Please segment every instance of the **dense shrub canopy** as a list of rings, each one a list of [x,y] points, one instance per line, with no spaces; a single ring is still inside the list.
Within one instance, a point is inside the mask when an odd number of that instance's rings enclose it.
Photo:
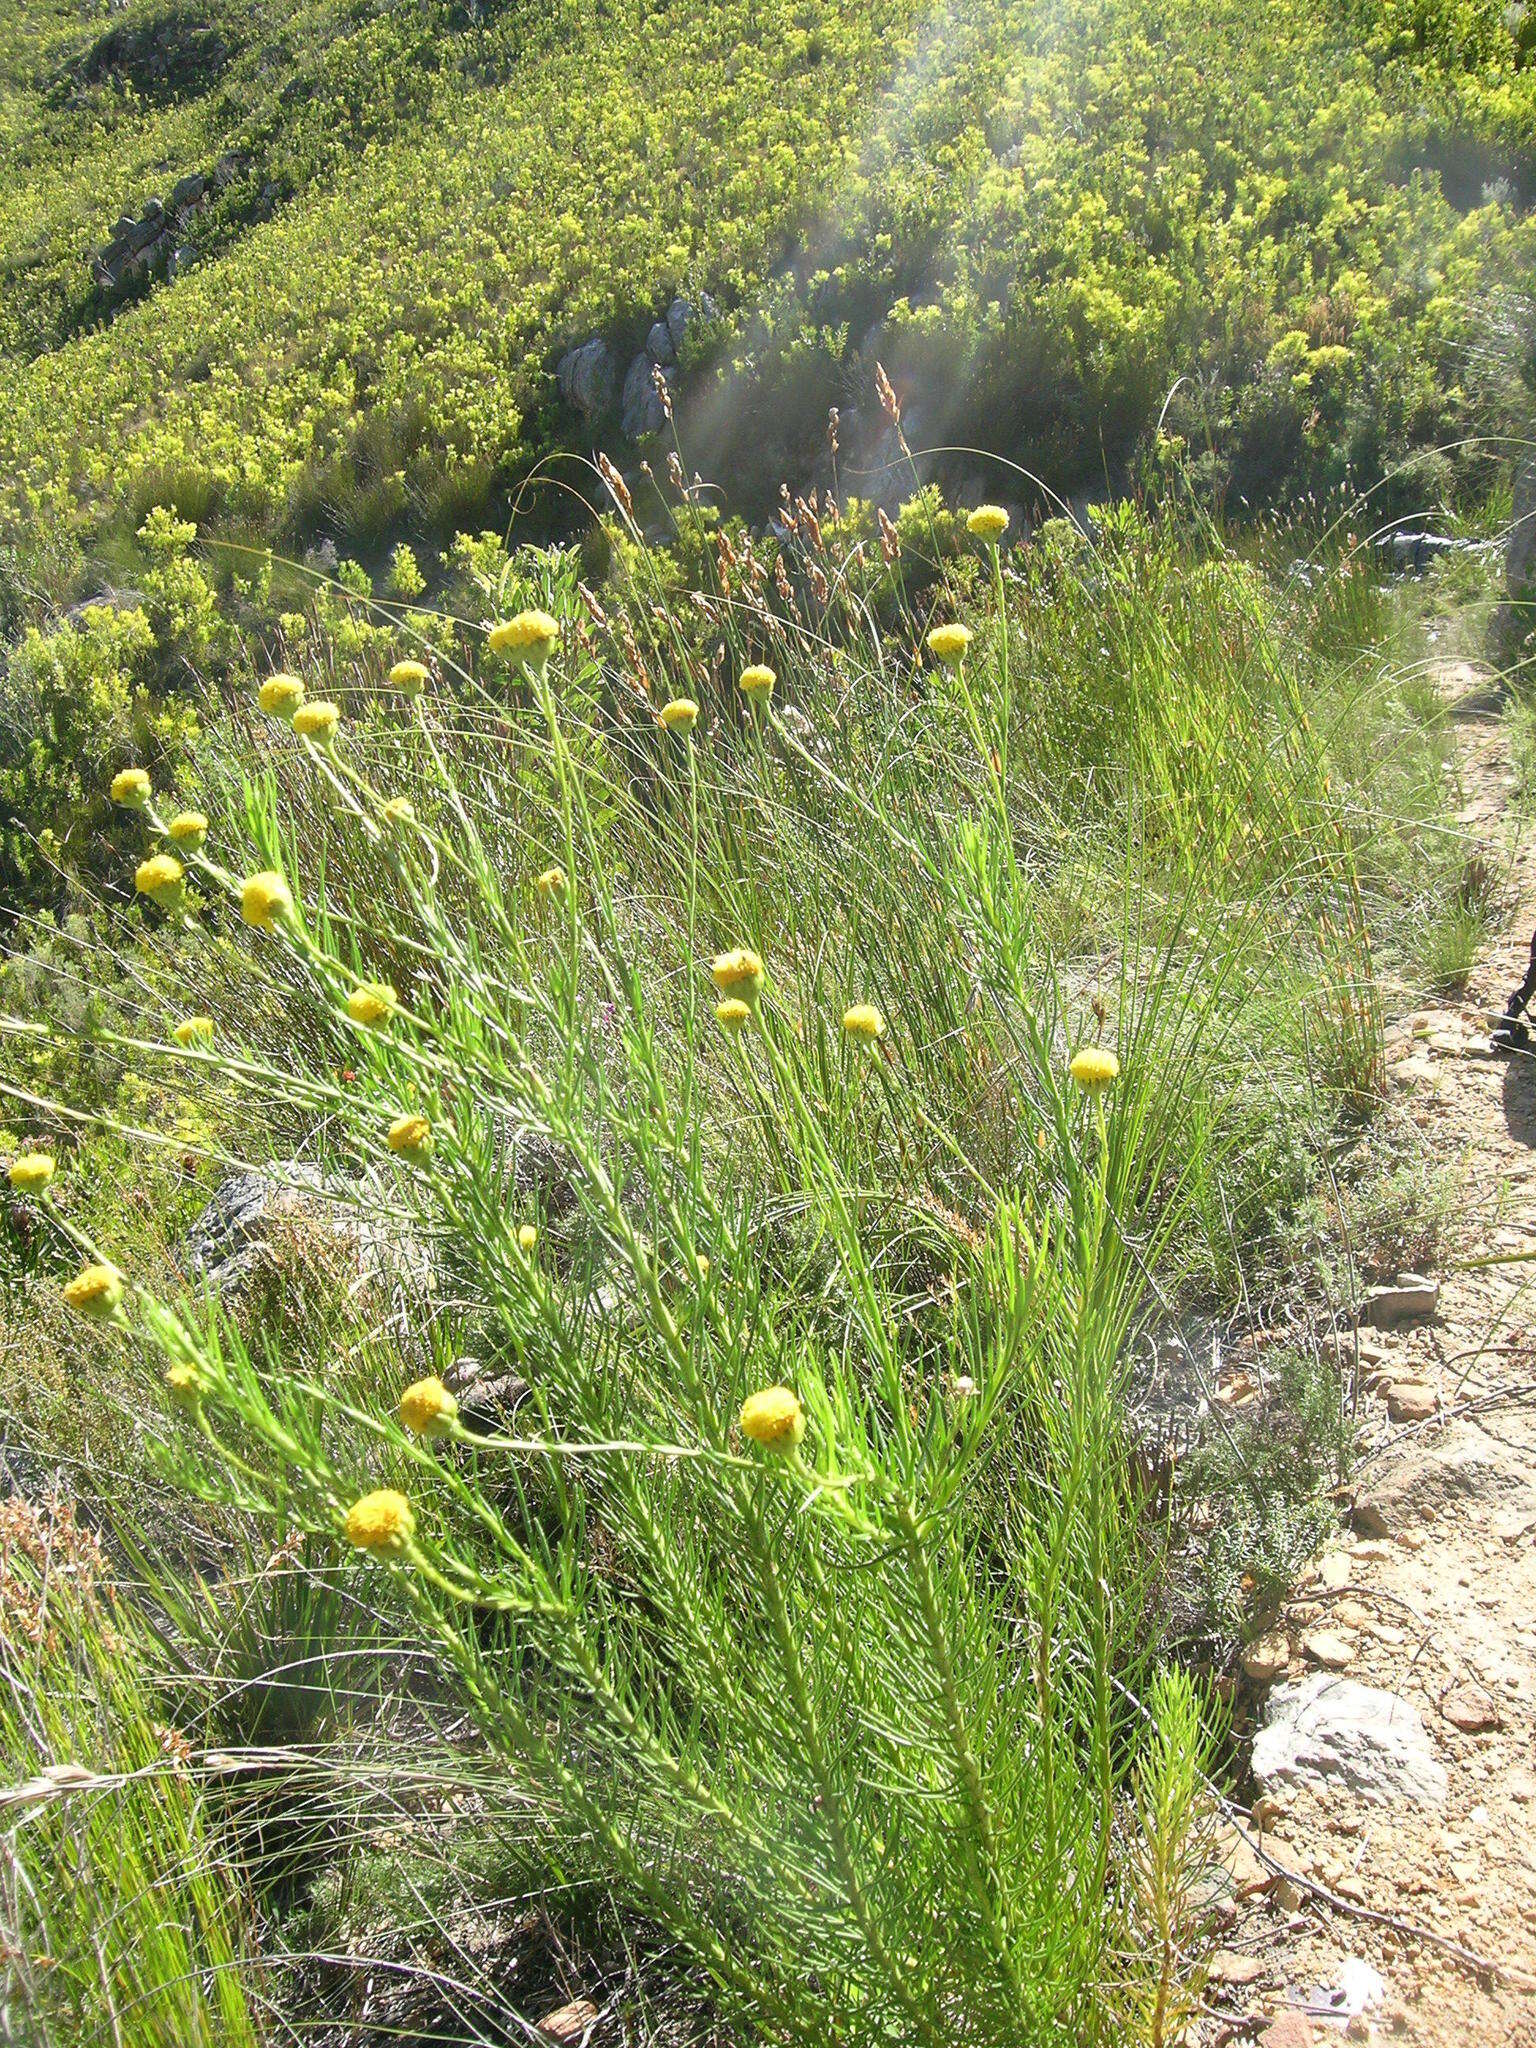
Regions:
[[[1372,480],[1409,452],[1509,427],[1513,373],[1499,305],[1534,253],[1526,212],[1536,92],[1519,28],[1497,7],[1145,6],[1098,0],[1061,14],[1002,0],[930,9],[895,0],[849,9],[807,3],[472,7],[420,0],[378,14],[317,0],[200,10],[202,33],[169,68],[149,61],[166,0],[133,0],[106,34],[92,9],[7,3],[0,10],[0,472],[35,553],[47,528],[86,529],[170,500],[197,518],[292,536],[317,518],[369,541],[414,518],[460,526],[541,451],[592,435],[557,399],[550,368],[561,347],[597,330],[630,347],[674,291],[708,289],[722,311],[717,400],[684,407],[684,425],[750,496],[809,461],[829,405],[864,393],[873,354],[895,373],[925,441],[983,441],[1069,484],[1123,458],[1183,378],[1169,421],[1205,458],[1212,486]],[[195,266],[123,307],[105,304],[88,269],[117,212],[230,155],[234,180],[197,221]],[[1455,488],[1465,458],[1429,472],[1432,488]]]

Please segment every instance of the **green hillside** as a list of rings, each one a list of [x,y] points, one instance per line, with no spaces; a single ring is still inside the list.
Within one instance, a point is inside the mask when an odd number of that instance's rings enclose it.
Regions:
[[[701,5],[539,5],[141,0],[117,9],[8,3],[0,15],[4,102],[0,122],[0,458],[9,527],[36,570],[44,531],[81,542],[164,497],[216,529],[292,541],[317,524],[362,544],[412,524],[447,533],[486,514],[541,455],[616,431],[562,404],[552,372],[562,349],[601,333],[625,363],[676,293],[711,296],[719,319],[695,338],[678,405],[684,444],[753,503],[814,461],[829,404],[856,402],[877,355],[896,378],[926,441],[985,444],[1068,486],[1112,472],[1148,433],[1178,379],[1167,423],[1198,454],[1209,487],[1254,495],[1351,478],[1367,486],[1416,450],[1458,447],[1415,472],[1403,497],[1431,502],[1488,478],[1466,438],[1509,428],[1511,361],[1496,339],[1500,294],[1532,273],[1529,185],[1536,138],[1536,72],[1495,0],[1436,10],[1088,0],[1086,5]],[[90,262],[120,213],[224,162],[228,182],[188,227],[186,272],[123,294],[93,285]]]

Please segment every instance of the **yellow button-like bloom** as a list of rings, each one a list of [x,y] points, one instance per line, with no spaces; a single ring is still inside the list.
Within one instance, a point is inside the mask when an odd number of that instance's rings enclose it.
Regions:
[[[134,810],[144,810],[151,800],[152,790],[151,778],[143,768],[130,767],[122,770],[113,777],[110,787],[111,800],[122,807]]]
[[[54,1180],[57,1164],[53,1155],[36,1152],[18,1155],[9,1165],[7,1176],[11,1189],[23,1194],[39,1194]]]
[[[200,851],[206,840],[209,828],[209,821],[203,813],[190,810],[176,814],[170,821],[166,829],[169,838],[181,850],[193,853]]]
[[[414,824],[416,815],[411,801],[402,795],[387,800],[383,807],[382,815],[387,825],[394,830],[401,831]]]
[[[387,1141],[390,1150],[404,1158],[420,1162],[429,1157],[434,1147],[434,1137],[429,1118],[418,1113],[407,1113],[396,1118],[388,1128]]]
[[[244,921],[256,928],[271,931],[293,913],[293,900],[283,877],[274,871],[262,871],[247,878],[242,885],[241,912]]]
[[[98,1321],[110,1320],[122,1302],[124,1290],[123,1277],[114,1267],[100,1263],[88,1264],[74,1279],[62,1286],[62,1297],[67,1306],[89,1320]]]
[[[333,739],[340,723],[341,715],[338,705],[326,699],[302,703],[295,712],[292,721],[294,731],[301,736],[324,744]]]
[[[176,911],[184,903],[186,888],[183,864],[172,855],[162,853],[151,856],[139,864],[135,873],[136,890],[167,911]]]
[[[1107,1049],[1091,1046],[1080,1049],[1071,1059],[1069,1071],[1073,1080],[1086,1093],[1092,1096],[1100,1095],[1112,1085],[1119,1075],[1119,1063],[1115,1054]]]
[[[172,1036],[175,1043],[183,1049],[206,1046],[212,1042],[215,1032],[214,1020],[207,1016],[193,1016],[178,1022],[173,1029]]]
[[[774,670],[765,665],[758,664],[749,667],[743,671],[739,679],[739,687],[743,695],[754,705],[765,705],[771,697],[776,684],[776,675]]]
[[[663,706],[658,714],[660,723],[668,730],[690,731],[699,717],[699,705],[693,698],[681,697],[672,700]]]
[[[173,1405],[185,1411],[194,1411],[200,1404],[202,1389],[200,1377],[192,1364],[186,1361],[177,1361],[168,1368],[164,1377],[168,1396]]]
[[[722,1000],[716,1007],[715,1016],[722,1029],[731,1037],[739,1037],[749,1022],[753,1013],[750,1004],[735,997]]]
[[[305,700],[305,685],[299,677],[285,672],[268,677],[261,685],[258,692],[258,701],[263,712],[290,721]]]
[[[530,1255],[535,1251],[538,1241],[538,1230],[534,1225],[526,1223],[519,1227],[517,1234],[517,1243],[523,1253]]]
[[[389,983],[362,983],[350,992],[346,1000],[346,1013],[353,1022],[366,1027],[376,1026],[387,1020],[398,1008],[398,998],[395,990]]]
[[[425,689],[429,680],[429,671],[425,665],[413,659],[405,659],[395,663],[388,674],[391,686],[412,698],[419,697]]]
[[[999,540],[1010,524],[1009,513],[998,505],[984,504],[975,508],[969,515],[966,521],[968,532],[973,536],[989,542]]]
[[[458,1401],[435,1374],[415,1382],[406,1389],[400,1400],[399,1413],[402,1424],[414,1434],[427,1438],[437,1438],[450,1433],[458,1417]]]
[[[547,899],[555,898],[564,894],[567,884],[567,878],[563,869],[558,866],[551,866],[537,876],[535,885],[540,896]]]
[[[851,1039],[871,1045],[883,1035],[886,1027],[882,1014],[876,1006],[866,1003],[860,1003],[847,1008],[842,1019],[843,1032]]]
[[[382,1553],[400,1553],[408,1547],[415,1533],[415,1519],[409,1502],[403,1494],[391,1489],[380,1489],[361,1497],[348,1511],[345,1524],[346,1539],[357,1548]]]
[[[773,1386],[749,1396],[741,1408],[739,1421],[743,1434],[760,1448],[781,1452],[790,1451],[800,1444],[806,1434],[806,1420],[802,1406],[793,1391],[782,1386]]]
[[[955,623],[936,627],[927,636],[928,649],[938,661],[949,667],[959,667],[973,639],[970,629],[961,624]]]
[[[509,652],[526,669],[536,674],[542,674],[559,641],[560,630],[557,621],[544,611],[531,608],[493,627],[488,636],[488,645],[493,652]]]
[[[755,1004],[764,984],[764,968],[760,956],[749,948],[742,947],[717,955],[712,962],[711,974],[717,988],[723,996],[733,997]]]

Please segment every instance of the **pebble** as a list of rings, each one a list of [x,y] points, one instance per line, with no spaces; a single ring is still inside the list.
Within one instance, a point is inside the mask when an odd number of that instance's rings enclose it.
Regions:
[[[1333,1632],[1319,1630],[1307,1634],[1302,1641],[1302,1653],[1312,1662],[1327,1670],[1336,1671],[1345,1669],[1353,1662],[1356,1654],[1354,1645]]]
[[[1437,1413],[1439,1406],[1438,1392],[1430,1383],[1420,1380],[1392,1381],[1387,1387],[1386,1396],[1389,1417],[1393,1422],[1404,1423],[1430,1419]]]

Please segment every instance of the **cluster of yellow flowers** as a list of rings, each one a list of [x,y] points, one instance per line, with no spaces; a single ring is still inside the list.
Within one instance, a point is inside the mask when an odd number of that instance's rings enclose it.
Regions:
[[[492,627],[487,636],[487,643],[492,652],[508,652],[527,673],[541,677],[559,642],[560,630],[557,621],[542,610],[530,609]]]

